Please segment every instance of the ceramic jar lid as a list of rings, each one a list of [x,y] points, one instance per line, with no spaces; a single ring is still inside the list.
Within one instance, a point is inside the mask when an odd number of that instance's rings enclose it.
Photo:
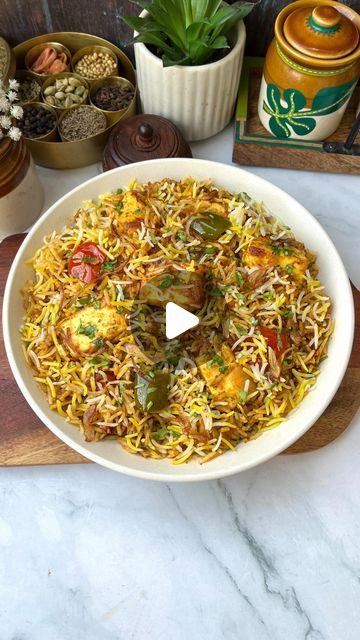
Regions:
[[[176,126],[170,121],[160,116],[145,114],[140,114],[121,121],[114,127],[104,151],[103,166],[104,171],[126,164],[157,158],[178,157],[192,157],[191,149]]]
[[[317,6],[307,6],[294,10],[286,19],[283,26],[283,34],[290,45],[302,53],[318,59],[335,59],[343,57],[351,53],[357,46],[359,42],[359,32],[355,24],[333,5],[321,4]]]

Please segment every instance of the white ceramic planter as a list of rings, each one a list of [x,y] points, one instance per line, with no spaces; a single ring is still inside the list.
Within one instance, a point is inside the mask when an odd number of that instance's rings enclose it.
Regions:
[[[156,56],[142,43],[135,43],[135,54],[137,77],[142,112],[160,115],[169,119],[177,125],[187,140],[199,140],[212,136],[224,128],[230,121],[234,110],[242,65],[246,37],[245,24],[241,21],[238,26],[232,48],[228,55],[216,62],[197,66],[180,66],[164,67],[161,59]]]

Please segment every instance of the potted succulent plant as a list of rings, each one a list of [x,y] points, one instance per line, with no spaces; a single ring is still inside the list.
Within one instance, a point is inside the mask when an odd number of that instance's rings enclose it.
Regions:
[[[0,241],[8,235],[26,230],[36,219],[41,211],[44,194],[28,149],[24,143],[18,123],[23,115],[23,109],[18,103],[18,83],[15,79],[11,79],[6,87],[0,79]]]
[[[213,135],[225,127],[231,119],[234,108],[243,59],[246,35],[243,19],[251,10],[256,2],[236,2],[230,5],[220,0],[132,0],[143,9],[139,17],[125,16],[124,21],[135,31],[134,42],[137,76],[141,106],[144,112],[162,115],[173,121],[181,129],[187,140],[199,140]]]

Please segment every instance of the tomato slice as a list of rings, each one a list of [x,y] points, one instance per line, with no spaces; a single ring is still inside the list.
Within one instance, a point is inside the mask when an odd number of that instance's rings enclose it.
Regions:
[[[274,352],[277,359],[282,355],[289,346],[289,343],[285,333],[278,334],[275,329],[270,328],[265,326],[259,326],[258,328],[261,333],[267,340],[268,346],[272,348]]]
[[[78,279],[87,284],[94,282],[100,275],[102,264],[107,260],[107,256],[103,253],[96,243],[88,241],[79,245],[70,258],[68,268],[69,272],[71,276]]]

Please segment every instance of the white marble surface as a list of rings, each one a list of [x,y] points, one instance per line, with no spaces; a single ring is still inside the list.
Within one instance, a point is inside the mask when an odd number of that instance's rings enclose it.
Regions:
[[[343,436],[321,451],[295,456],[279,456],[261,467],[220,482],[172,486],[140,481],[122,476],[93,465],[0,469],[0,640],[278,640],[360,640],[360,447],[359,442],[360,414]],[[342,255],[352,280],[360,286],[359,240],[360,236],[359,178],[268,169],[255,169],[256,173],[276,183],[301,201],[324,224]],[[70,173],[40,170],[47,192],[47,205],[87,177],[97,174],[96,166]],[[193,144],[194,156],[231,162],[231,133],[228,129],[211,142]]]

